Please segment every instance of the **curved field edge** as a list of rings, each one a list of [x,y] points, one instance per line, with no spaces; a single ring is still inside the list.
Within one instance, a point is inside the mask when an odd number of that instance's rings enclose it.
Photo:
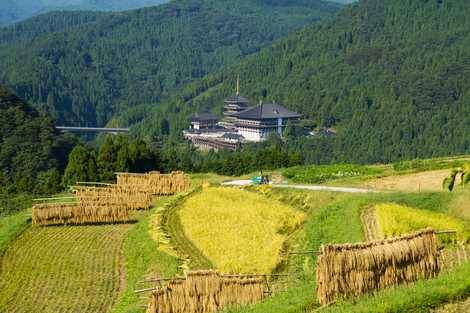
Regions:
[[[194,194],[185,200],[179,213],[182,224],[187,237],[212,261],[221,272],[229,274],[270,273],[282,263],[282,257],[280,253],[289,235],[293,233],[301,225],[303,218],[303,214],[295,210],[290,206],[257,193],[230,187],[206,187],[202,192]]]
[[[157,208],[169,203],[171,198],[166,197],[159,200],[153,209],[145,213],[138,221],[130,231],[124,243],[125,275],[125,288],[111,311],[113,313],[134,313],[146,311],[142,308],[147,305],[146,293],[143,297],[139,297],[134,291],[139,288],[139,281],[143,280],[150,277],[154,278],[159,277],[174,277],[179,273],[180,267],[180,260],[159,250],[158,245],[151,237],[151,217],[156,214]]]
[[[164,205],[163,209],[161,212],[161,228],[168,236],[170,240],[170,245],[176,250],[178,255],[186,260],[187,264],[184,265],[194,270],[203,269],[214,269],[215,267],[211,261],[186,235],[180,218],[179,211],[182,207],[186,199],[196,193],[201,192],[202,188],[199,187],[186,193],[174,197]]]

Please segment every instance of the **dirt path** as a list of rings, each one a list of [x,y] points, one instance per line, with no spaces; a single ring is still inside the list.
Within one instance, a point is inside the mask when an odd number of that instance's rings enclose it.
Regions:
[[[314,185],[293,185],[289,184],[285,185],[276,184],[272,184],[272,187],[279,188],[288,188],[308,190],[319,191],[328,191],[348,193],[368,193],[377,192],[374,190],[362,188],[337,187],[328,186]],[[253,183],[249,180],[233,180],[235,181],[230,181],[222,183],[223,186],[247,186]]]
[[[373,208],[371,208],[364,210],[361,214],[361,219],[362,223],[366,241],[371,241],[378,240],[382,239],[382,236],[380,228],[377,221],[375,213]]]
[[[121,296],[126,287],[126,276],[125,259],[124,246],[124,242],[123,240],[120,250],[119,263],[119,293]]]

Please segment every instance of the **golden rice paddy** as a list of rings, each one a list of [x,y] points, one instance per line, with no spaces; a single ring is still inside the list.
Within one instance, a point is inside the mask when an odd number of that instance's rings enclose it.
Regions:
[[[469,233],[465,228],[465,224],[460,220],[445,214],[422,210],[392,203],[383,203],[375,206],[375,211],[378,223],[382,233],[386,237],[392,237],[401,235],[413,231],[427,228],[431,228],[435,230],[453,230],[457,231],[457,239],[460,241],[466,241],[469,237]]]
[[[231,188],[204,188],[203,192],[195,194],[185,201],[180,212],[181,221],[186,235],[216,266],[221,271],[227,273],[271,273],[281,261],[280,250],[289,233],[293,231],[302,221],[303,215],[297,212],[292,208],[275,200],[269,199],[257,193]]]

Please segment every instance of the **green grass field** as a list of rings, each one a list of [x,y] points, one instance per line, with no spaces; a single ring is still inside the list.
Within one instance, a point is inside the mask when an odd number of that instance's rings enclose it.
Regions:
[[[142,216],[129,232],[123,246],[125,266],[125,289],[116,302],[111,312],[116,313],[136,313],[144,311],[143,307],[148,303],[145,295],[141,298],[135,294],[134,290],[153,287],[153,284],[139,284],[139,281],[160,277],[173,277],[177,274],[181,274],[181,263],[179,259],[165,253],[160,250],[157,244],[152,238],[152,226],[150,222],[151,218],[156,214],[156,208],[144,213]],[[160,207],[168,202],[170,198],[164,197],[158,201],[155,207]]]

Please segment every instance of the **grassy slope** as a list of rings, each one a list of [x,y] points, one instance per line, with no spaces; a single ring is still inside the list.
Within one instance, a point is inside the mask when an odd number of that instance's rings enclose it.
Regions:
[[[0,277],[3,285],[0,291],[0,312],[38,312],[45,313],[94,312],[99,313],[106,312],[113,304],[119,292],[120,286],[120,270],[121,249],[125,238],[132,225],[128,224],[119,225],[66,227],[31,227],[8,247],[1,261],[2,271]]]
[[[144,215],[129,233],[124,244],[126,280],[126,287],[123,293],[113,308],[112,313],[126,313],[143,312],[141,305],[146,305],[146,301],[141,301],[133,291],[139,287],[138,281],[146,277],[171,277],[175,276],[179,269],[179,263],[178,259],[158,250],[156,242],[151,238],[150,231],[150,219],[157,209],[153,209],[149,212],[145,212]],[[167,202],[169,198],[164,198],[155,204],[157,208]],[[148,286],[142,286],[143,289]]]
[[[9,216],[0,218],[0,257],[7,247],[9,243],[19,236],[23,231],[29,227],[30,223],[29,224],[31,212],[30,210],[25,210]]]
[[[428,192],[441,191],[442,181],[448,174],[448,170],[468,164],[470,160],[468,155],[427,159],[418,159],[390,164],[379,164],[366,166],[350,165],[346,164],[329,166],[300,166],[289,168],[279,169],[291,183],[321,183],[333,186],[364,187],[382,190],[400,191],[407,192],[414,191],[419,192],[423,191]],[[352,171],[355,175],[348,177]]]

